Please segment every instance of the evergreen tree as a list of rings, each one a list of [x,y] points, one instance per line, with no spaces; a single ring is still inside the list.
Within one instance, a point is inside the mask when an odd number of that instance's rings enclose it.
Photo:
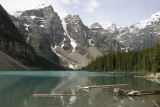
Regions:
[[[155,44],[155,47],[151,48],[141,49],[143,50],[137,50],[126,52],[108,53],[98,58],[96,58],[96,60],[91,62],[86,68],[86,70],[93,71],[91,72],[98,71],[100,72],[105,71],[105,72],[116,71],[149,71],[153,70],[155,72],[160,72],[160,44],[156,43],[158,44]]]
[[[152,70],[155,72],[160,72],[160,44],[156,43],[153,50],[153,63]]]

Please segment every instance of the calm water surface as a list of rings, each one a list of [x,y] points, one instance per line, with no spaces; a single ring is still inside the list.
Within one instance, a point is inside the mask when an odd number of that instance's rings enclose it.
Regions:
[[[134,97],[120,96],[113,92],[113,88],[103,89],[92,89],[88,91],[85,91],[77,87],[76,85],[82,86],[95,85],[99,85],[120,84],[129,83],[132,85],[125,87],[121,87],[122,89],[143,90],[160,89],[160,84],[154,83],[145,79],[141,78],[134,78],[133,75],[144,75],[140,73],[90,73],[82,71],[80,72],[73,71],[55,72],[38,71],[16,72],[14,71],[8,72],[0,72],[0,107],[159,107],[154,103],[157,103],[160,107],[160,95],[151,95]],[[33,97],[32,94],[79,94],[82,96],[74,97]]]

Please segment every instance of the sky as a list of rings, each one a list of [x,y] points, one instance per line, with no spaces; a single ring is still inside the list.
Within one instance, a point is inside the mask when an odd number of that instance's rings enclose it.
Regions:
[[[138,23],[138,22],[149,18],[153,13],[160,12],[160,0],[1,0],[0,3],[7,11],[8,13],[13,14],[15,11],[20,10],[25,10],[32,9],[38,6],[38,5],[46,3],[47,4],[52,5],[54,9],[59,15],[62,18],[69,14],[74,15],[79,15],[85,25],[89,26],[94,23],[96,22],[100,23],[105,29],[107,27],[109,23],[114,23],[118,25],[116,26],[123,27],[127,27],[134,24]]]

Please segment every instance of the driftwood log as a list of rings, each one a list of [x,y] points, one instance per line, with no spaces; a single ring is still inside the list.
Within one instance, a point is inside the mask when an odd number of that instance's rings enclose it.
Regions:
[[[77,88],[78,86],[81,90],[82,89],[86,91],[89,91],[90,89],[97,88],[111,88],[122,87],[130,85],[129,83],[127,84],[117,84],[107,85],[103,85],[89,86],[81,86],[77,85]]]
[[[80,94],[33,94],[34,97],[48,97],[61,96],[80,96]]]
[[[135,90],[123,90],[119,88],[115,88],[114,91],[115,92],[119,94],[120,95],[131,96],[135,96],[146,95],[159,94],[160,94],[160,90],[151,90],[147,91],[143,90],[139,91]]]

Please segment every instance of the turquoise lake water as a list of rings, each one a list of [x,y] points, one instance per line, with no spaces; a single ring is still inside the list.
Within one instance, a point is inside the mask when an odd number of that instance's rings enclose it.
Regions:
[[[156,104],[160,105],[160,95],[156,95],[138,96],[134,97],[120,96],[115,93],[112,88],[105,88],[101,89],[101,88],[92,89],[88,91],[85,91],[76,86],[78,85],[81,86],[104,85],[117,84],[121,84],[130,83],[131,85],[125,87],[121,87],[122,89],[129,90],[145,90],[160,89],[160,84],[158,84],[142,78],[135,78],[132,76],[138,76],[145,75],[142,73],[110,73],[104,72],[100,73],[80,71],[24,71],[0,71],[0,107],[157,107]],[[61,97],[33,97],[33,94],[79,94],[82,96],[73,97],[75,96],[69,97],[71,96]]]

